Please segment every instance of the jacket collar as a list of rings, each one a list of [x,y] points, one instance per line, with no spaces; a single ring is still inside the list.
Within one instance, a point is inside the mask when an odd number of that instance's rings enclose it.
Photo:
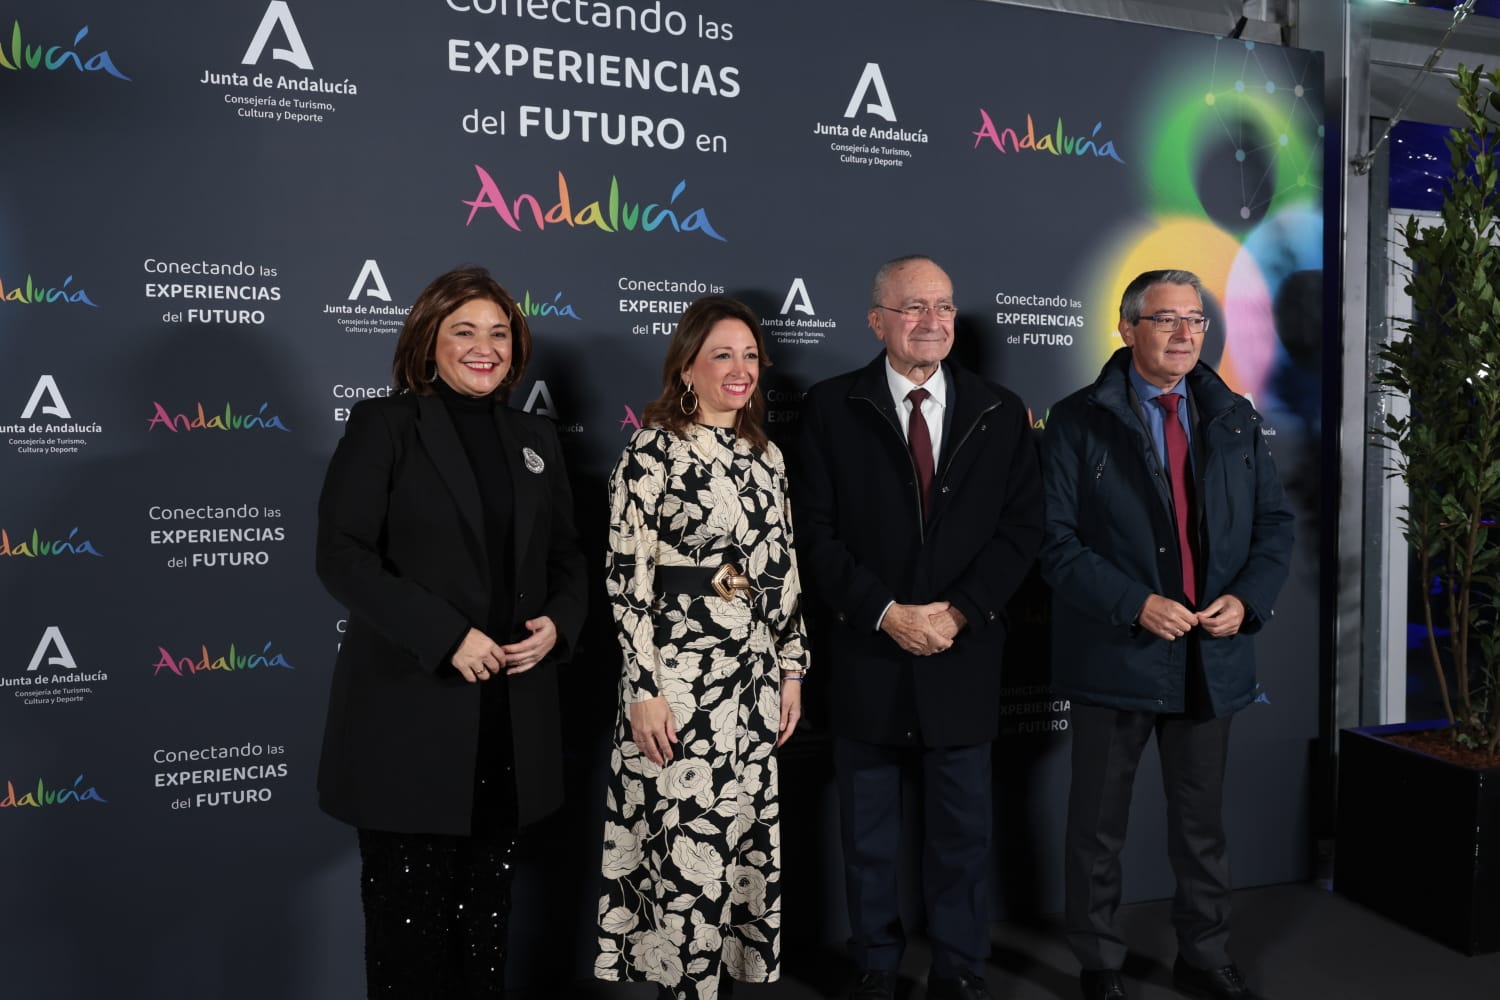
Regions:
[[[1131,363],[1131,348],[1122,346],[1107,360],[1090,392],[1091,401],[1124,416],[1132,416],[1128,369]],[[1200,360],[1185,377],[1197,411],[1205,421],[1242,404],[1243,398],[1232,391],[1210,366]]]
[[[464,520],[481,548],[486,547],[482,503],[477,483],[469,459],[443,401],[435,395],[416,396],[418,407],[417,432],[427,453],[456,502]],[[493,408],[501,450],[507,465],[513,492],[513,525],[534,524],[539,504],[543,501],[545,474],[531,471],[527,466],[525,452],[533,442],[522,440],[509,409],[502,404]],[[529,540],[517,532],[513,547],[517,575]]]
[[[1002,399],[984,380],[966,369],[945,361],[942,368],[948,385],[947,411],[949,424],[952,428],[966,430],[978,416],[1000,404]],[[863,368],[856,371],[849,393],[850,399],[866,399],[874,404],[896,427],[900,426],[896,418],[895,407],[885,374],[886,356],[884,350]]]
[[[456,502],[466,523],[482,546],[485,537],[479,491],[469,460],[443,402],[436,394],[416,396],[418,407],[417,431],[425,449]]]
[[[966,369],[944,361],[943,368],[949,395],[944,410],[943,443],[934,482],[954,487],[962,482],[978,453],[973,447],[964,448],[965,440],[985,415],[1004,403],[1002,397],[982,378]],[[898,448],[902,462],[906,461],[906,446],[885,372],[886,355],[882,351],[867,366],[855,372],[847,398],[872,403],[885,418],[892,431],[890,443]],[[936,490],[933,509],[926,521],[930,524],[941,517],[947,504],[945,492]]]
[[[849,399],[864,399],[871,403],[890,421],[893,426],[899,428],[899,423],[885,374],[885,352],[881,351],[874,359],[863,368],[856,371],[849,393]]]
[[[537,439],[523,433],[515,413],[503,403],[493,409],[502,452],[507,464],[512,488],[513,560],[513,579],[519,580],[524,557],[529,546],[540,539],[523,531],[522,526],[536,525],[538,511],[547,493],[548,476],[562,474],[560,469],[546,470],[543,458],[533,446]]]

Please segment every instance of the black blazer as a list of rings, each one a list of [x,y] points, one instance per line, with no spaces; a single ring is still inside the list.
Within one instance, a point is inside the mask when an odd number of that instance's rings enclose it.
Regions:
[[[871,743],[900,744],[920,740],[927,746],[965,746],[990,741],[998,734],[1002,653],[1006,634],[1005,606],[1027,573],[1042,539],[1043,511],[1036,442],[1022,401],[1013,393],[952,364],[944,365],[950,394],[932,490],[932,511],[924,523],[914,469],[886,378],[883,353],[864,368],[823,382],[810,389],[803,404],[800,476],[792,485],[802,571],[811,589],[830,611],[826,648],[832,666],[831,725],[836,734]],[[918,604],[949,600],[968,620],[949,651],[925,657],[910,656],[875,625],[888,602]]]
[[[349,609],[347,628],[335,665],[318,780],[320,805],[330,815],[361,828],[413,833],[469,834],[482,685],[465,682],[447,659],[470,627],[483,627],[490,608],[489,577],[479,489],[456,429],[439,397],[404,394],[356,404],[328,468],[318,507],[317,573],[329,592]],[[546,614],[556,623],[559,641],[550,655],[529,672],[484,682],[509,684],[519,818],[523,824],[549,814],[563,799],[557,664],[569,658],[586,614],[585,565],[577,544],[570,487],[555,429],[547,419],[497,407],[496,422],[514,490],[514,631],[524,633],[523,621]]]

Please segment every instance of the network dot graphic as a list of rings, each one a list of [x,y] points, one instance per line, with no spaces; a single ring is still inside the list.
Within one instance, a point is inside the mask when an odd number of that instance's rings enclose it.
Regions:
[[[1278,173],[1284,184],[1294,184],[1299,190],[1317,189],[1324,134],[1321,111],[1309,102],[1321,89],[1306,79],[1316,64],[1310,60],[1296,66],[1281,47],[1257,48],[1255,43],[1222,39],[1216,48],[1206,105],[1213,109],[1225,141],[1235,150],[1234,163],[1239,172],[1243,220],[1265,212],[1276,193]],[[1305,141],[1308,135],[1316,135],[1316,141]]]
[[[1206,308],[1214,314],[1218,340],[1203,349],[1230,385],[1282,417],[1315,424],[1318,414],[1297,409],[1301,395],[1289,388],[1306,375],[1298,366],[1325,334],[1317,316],[1291,306],[1318,291],[1322,279],[1325,230],[1321,202],[1325,141],[1322,76],[1318,60],[1304,52],[1222,38],[1204,46],[1198,59],[1183,60],[1164,74],[1157,121],[1147,134],[1150,195],[1158,222],[1124,241],[1112,258],[1101,302],[1114,302],[1127,282],[1142,270],[1188,262],[1204,283]],[[1101,337],[1100,353],[1119,346]]]

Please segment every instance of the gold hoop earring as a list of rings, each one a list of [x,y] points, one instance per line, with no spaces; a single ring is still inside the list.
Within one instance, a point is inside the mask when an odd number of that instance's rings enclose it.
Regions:
[[[679,407],[683,415],[690,417],[696,413],[699,402],[696,392],[689,383],[679,400]],[[687,401],[689,396],[692,396],[692,405],[688,406]]]

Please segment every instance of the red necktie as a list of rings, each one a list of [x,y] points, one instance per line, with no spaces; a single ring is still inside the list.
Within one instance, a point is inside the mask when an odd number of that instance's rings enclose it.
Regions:
[[[1179,418],[1178,405],[1181,395],[1177,393],[1166,393],[1153,398],[1165,413],[1164,433],[1176,518],[1183,590],[1190,605],[1196,605],[1197,595],[1194,548],[1191,541],[1195,521],[1188,456],[1188,438]]]
[[[908,446],[918,477],[924,518],[929,509],[931,487],[934,476],[934,464],[930,434],[922,410],[922,402],[931,395],[925,388],[913,388],[906,397],[912,404],[908,433]]]

